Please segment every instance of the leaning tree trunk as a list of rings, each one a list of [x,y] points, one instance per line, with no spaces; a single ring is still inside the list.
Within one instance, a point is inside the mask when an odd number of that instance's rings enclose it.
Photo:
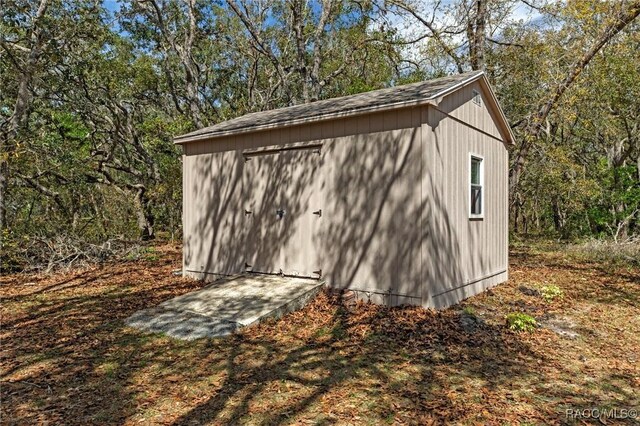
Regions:
[[[3,229],[4,231],[6,220],[6,197],[8,186],[8,161],[4,160],[5,153],[3,149],[0,153],[1,158],[0,161],[0,249],[3,245],[4,235]]]
[[[524,130],[524,135],[519,148],[515,155],[515,161],[509,177],[509,184],[510,196],[514,196],[522,176],[528,154],[542,130],[542,125],[565,92],[571,86],[597,53],[616,35],[621,31],[640,14],[640,0],[635,0],[622,10],[613,22],[606,27],[588,50],[572,66],[563,80],[556,86],[548,100],[541,105]]]

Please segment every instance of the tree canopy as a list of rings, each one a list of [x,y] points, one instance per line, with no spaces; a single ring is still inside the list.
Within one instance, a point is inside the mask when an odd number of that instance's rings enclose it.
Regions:
[[[543,233],[565,238],[592,236],[624,239],[640,233],[640,30],[637,19],[640,1],[577,0],[562,2],[547,0],[419,0],[347,1],[335,0],[215,1],[193,0],[0,0],[0,224],[3,268],[22,268],[29,259],[41,260],[64,245],[102,244],[107,241],[181,237],[181,151],[172,144],[172,136],[251,112],[318,100],[474,69],[485,69],[519,141],[511,153],[510,188],[511,227],[516,233]]]

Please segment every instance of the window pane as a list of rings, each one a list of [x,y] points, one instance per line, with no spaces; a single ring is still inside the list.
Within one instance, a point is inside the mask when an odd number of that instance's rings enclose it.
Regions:
[[[475,90],[474,89],[472,93],[473,97],[473,102],[477,105],[482,105],[482,100],[481,96],[479,92]]]
[[[471,214],[478,215],[482,214],[481,208],[482,204],[482,186],[472,185],[471,188]]]
[[[480,166],[481,160],[472,157],[471,162],[471,184],[474,184],[479,185],[480,183]]]

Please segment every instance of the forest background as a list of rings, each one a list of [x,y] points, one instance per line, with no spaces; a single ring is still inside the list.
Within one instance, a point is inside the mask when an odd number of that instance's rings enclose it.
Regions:
[[[640,1],[551,0],[320,0],[227,1],[179,0],[92,1],[88,0],[0,0],[0,267],[3,272],[54,267],[130,253],[144,241],[181,239],[181,149],[173,145],[173,136],[248,113],[382,88],[472,70],[485,70],[518,139],[510,154],[510,225],[513,239],[539,237],[573,241],[608,241],[615,245],[640,246],[640,23]]]

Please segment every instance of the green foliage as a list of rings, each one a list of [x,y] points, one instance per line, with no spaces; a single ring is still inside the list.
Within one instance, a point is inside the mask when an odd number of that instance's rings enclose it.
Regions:
[[[547,302],[551,302],[555,299],[564,297],[564,292],[556,285],[545,285],[541,287],[540,292],[543,299]]]
[[[463,309],[463,313],[466,315],[473,317],[477,316],[476,315],[475,310],[473,307],[474,306],[465,306]]]
[[[514,312],[506,315],[505,317],[507,326],[510,330],[518,332],[533,332],[537,326],[537,321],[532,317],[524,313],[518,312]]]
[[[0,241],[2,245],[2,254],[0,257],[0,272],[8,272],[18,270],[20,269],[21,263],[19,253],[20,243],[9,229],[0,230]]]
[[[2,267],[18,267],[24,242],[45,241],[59,236],[95,245],[111,239],[181,238],[181,150],[171,143],[175,135],[250,112],[360,92],[437,77],[469,69],[478,58],[469,41],[483,40],[484,67],[520,143],[530,137],[523,129],[535,114],[534,107],[551,99],[552,89],[621,6],[593,0],[563,5],[541,2],[540,13],[555,24],[539,26],[509,18],[510,2],[485,2],[487,34],[473,38],[475,12],[462,1],[430,4],[415,14],[435,17],[431,31],[404,9],[400,15],[417,25],[410,37],[390,16],[401,11],[390,4],[384,9],[374,2],[337,2],[323,15],[324,2],[248,2],[234,11],[230,2],[157,1],[158,10],[145,2],[122,1],[118,13],[109,12],[101,2],[51,1],[42,20],[33,21],[39,2],[12,2],[0,11],[0,88],[0,138],[5,138],[23,80],[29,89],[25,118],[10,141],[0,140],[0,163],[6,162],[9,174]],[[593,236],[625,241],[640,232],[640,108],[639,24],[635,22],[607,43],[553,108],[527,157],[522,178],[512,194],[511,208],[516,231],[552,235],[565,239]],[[40,52],[33,62],[28,59],[31,51]],[[46,41],[33,50],[38,40]]]

